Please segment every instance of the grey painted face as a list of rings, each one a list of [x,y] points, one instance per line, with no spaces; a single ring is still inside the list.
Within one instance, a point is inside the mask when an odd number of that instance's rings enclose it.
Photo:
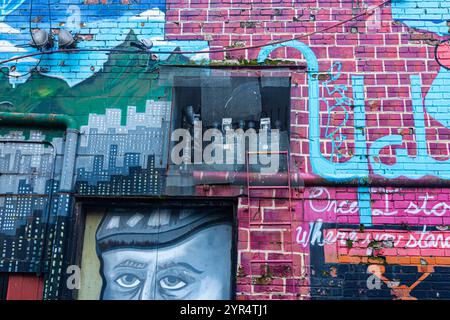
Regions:
[[[129,300],[198,299],[230,299],[231,254],[231,225],[225,223],[208,227],[193,234],[188,238],[173,245],[156,249],[128,248],[115,249],[100,254],[103,262],[102,273],[105,282],[101,299],[112,300],[122,299]]]

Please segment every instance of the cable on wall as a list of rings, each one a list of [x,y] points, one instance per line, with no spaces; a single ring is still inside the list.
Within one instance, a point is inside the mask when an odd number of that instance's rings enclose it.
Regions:
[[[41,54],[39,60],[34,67],[30,68],[31,69],[27,72],[23,74],[17,75],[12,75],[8,73],[5,73],[0,67],[0,72],[4,75],[8,77],[18,78],[27,76],[33,72],[33,71],[38,70],[38,68],[42,60],[42,56]],[[32,20],[33,4],[33,0],[30,0],[29,13],[28,19],[29,33],[31,37],[31,39],[34,45],[37,46],[37,44],[33,35],[32,30]],[[47,6],[49,17],[49,25],[50,31],[49,33],[51,37],[52,31],[52,18],[50,0],[47,0]],[[17,62],[15,67],[17,68]],[[17,61],[20,59],[16,60]]]
[[[367,9],[360,13],[348,19],[344,20],[325,28],[299,36],[290,39],[280,40],[258,45],[230,48],[206,50],[204,51],[200,50],[186,51],[161,51],[139,50],[111,49],[101,49],[97,48],[85,49],[63,49],[48,51],[44,51],[15,57],[0,61],[0,65],[10,62],[36,56],[49,55],[56,53],[67,53],[90,52],[113,52],[137,54],[201,54],[222,53],[255,49],[285,43],[294,40],[298,40],[322,33],[334,28],[338,27],[355,20],[363,16],[369,15],[373,15],[375,10],[384,6],[393,0],[387,0],[379,4]]]

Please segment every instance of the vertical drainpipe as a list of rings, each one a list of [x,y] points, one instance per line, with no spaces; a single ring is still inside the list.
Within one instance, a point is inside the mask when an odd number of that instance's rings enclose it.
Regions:
[[[60,189],[61,192],[73,192],[73,184],[75,165],[79,132],[79,130],[74,128],[66,128],[66,135],[64,153],[63,163],[61,176]]]
[[[57,200],[56,214],[53,215],[54,219],[54,225],[52,231],[52,241],[49,260],[48,273],[44,288],[44,299],[49,300],[55,300],[64,296],[67,291],[65,288],[66,284],[64,280],[66,274],[67,266],[65,266],[67,251],[67,245],[70,238],[68,234],[70,230],[70,215],[72,204],[73,185],[75,164],[79,133],[78,129],[72,128],[67,128],[66,131],[63,162],[62,166],[60,184]]]
[[[44,291],[44,299],[58,299],[61,294],[64,290],[62,289],[65,284],[61,283],[64,275],[63,268],[64,259],[68,236],[68,224],[70,213],[72,199],[74,174],[79,132],[76,121],[70,116],[58,114],[44,114],[26,113],[0,112],[0,125],[12,125],[42,127],[65,127],[66,131],[64,149],[63,161],[60,184],[55,208],[53,199],[49,199],[49,203],[55,223],[51,232],[52,236],[52,243],[50,247],[46,252],[50,254],[48,266],[48,274],[45,282]],[[48,233],[44,239],[50,239]],[[48,245],[48,240],[44,245]]]

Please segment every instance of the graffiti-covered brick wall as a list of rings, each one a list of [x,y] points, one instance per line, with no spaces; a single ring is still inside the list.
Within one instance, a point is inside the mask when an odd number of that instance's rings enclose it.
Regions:
[[[111,0],[99,1],[5,0],[0,6],[0,242],[0,272],[41,272],[45,277],[45,298],[77,298],[77,290],[66,288],[66,268],[75,265],[86,266],[86,256],[130,269],[152,265],[153,253],[143,254],[149,261],[141,261],[128,250],[137,241],[141,250],[154,251],[161,244],[175,249],[176,256],[188,256],[186,242],[208,236],[213,223],[197,212],[186,214],[172,206],[162,213],[153,209],[124,210],[116,217],[107,207],[121,207],[120,201],[152,200],[166,196],[183,201],[230,199],[235,205],[224,213],[223,234],[231,263],[223,266],[232,276],[216,280],[223,294],[210,297],[249,299],[448,299],[450,184],[449,116],[450,78],[450,5],[446,0],[385,0],[277,1]],[[137,294],[150,275],[132,278],[123,276],[110,283],[91,266],[81,271],[85,281],[96,284],[96,288],[81,288],[78,297],[101,298],[146,298],[195,297],[202,285],[199,266],[190,265],[191,277],[179,278],[179,270],[160,279],[163,296]],[[119,243],[100,244],[105,227],[110,238],[126,229]],[[106,212],[89,215],[86,199],[103,204]],[[169,228],[181,221],[197,232],[178,233]],[[165,240],[151,240],[167,231]],[[182,290],[183,294],[173,295],[171,290]]]

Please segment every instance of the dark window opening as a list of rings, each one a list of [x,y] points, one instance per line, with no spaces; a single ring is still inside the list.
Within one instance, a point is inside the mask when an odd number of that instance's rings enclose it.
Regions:
[[[289,145],[290,113],[290,77],[260,76],[250,75],[242,75],[219,76],[213,75],[175,76],[173,80],[174,92],[172,119],[172,131],[178,129],[188,129],[191,133],[191,137],[195,139],[194,126],[200,122],[203,135],[209,129],[218,129],[222,134],[223,139],[219,140],[223,147],[223,163],[209,164],[194,162],[195,168],[200,170],[219,171],[246,171],[247,151],[265,152],[269,154],[280,151],[288,151]],[[227,141],[227,133],[229,129],[234,130],[241,129],[245,132],[252,128],[258,136],[256,142],[251,142],[248,137],[238,143],[234,141],[232,146]],[[250,156],[248,157],[251,166],[250,171],[260,171],[263,164],[259,163],[258,156]],[[286,171],[287,165],[287,155],[282,155],[276,169],[278,173]],[[279,134],[278,139],[278,146],[274,147],[272,135],[276,130]],[[234,161],[230,161],[227,155],[229,150],[233,150]],[[202,141],[202,152],[205,148],[212,141]],[[191,158],[194,160],[195,146],[191,151]],[[216,156],[216,150],[212,153]],[[217,141],[214,136],[213,141]]]
[[[222,129],[223,119],[231,119],[233,129],[241,128],[245,129],[252,128],[256,130],[261,129],[261,120],[270,119],[270,128],[289,132],[290,98],[290,78],[286,77],[224,77],[213,76],[204,78],[196,77],[176,77],[174,82],[175,92],[174,128],[189,128],[195,118],[201,119],[204,131],[211,128]]]

